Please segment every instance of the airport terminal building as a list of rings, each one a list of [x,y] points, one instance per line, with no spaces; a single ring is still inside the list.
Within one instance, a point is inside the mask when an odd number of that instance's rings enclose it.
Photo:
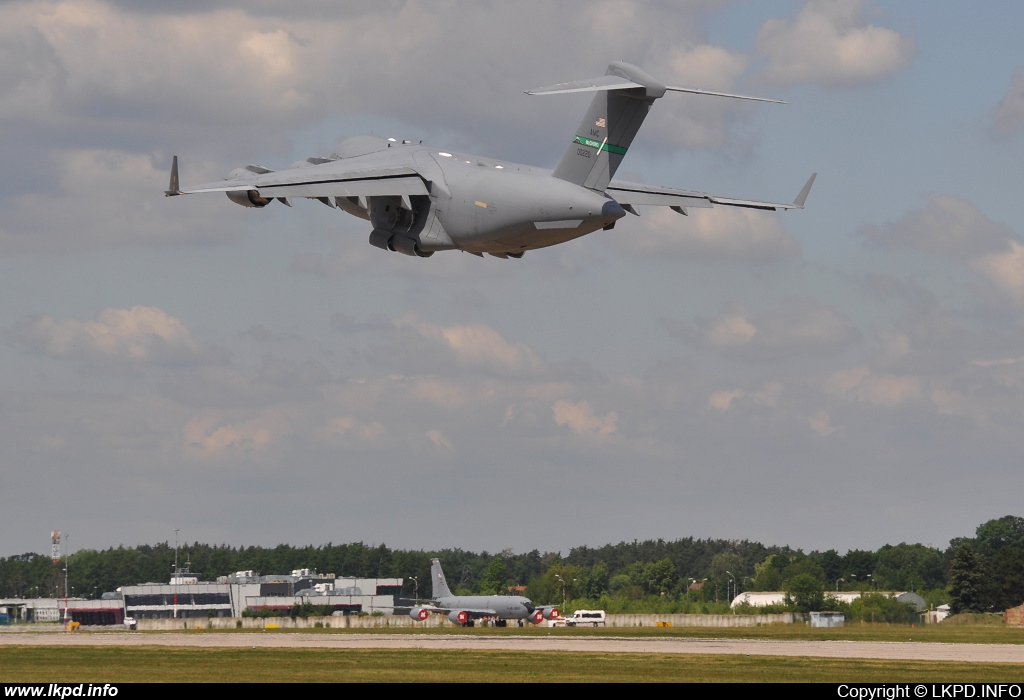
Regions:
[[[252,571],[241,571],[213,582],[200,582],[195,574],[180,574],[166,584],[151,583],[123,586],[115,593],[104,594],[100,600],[42,598],[1,600],[0,606],[8,606],[17,618],[25,621],[50,622],[74,621],[84,625],[105,625],[122,624],[125,617],[140,619],[234,617],[260,613],[287,616],[295,605],[309,604],[326,610],[327,614],[394,613],[395,597],[401,594],[403,578],[382,579],[343,577],[300,569],[288,575],[261,576]]]
[[[395,596],[401,593],[403,578],[379,579],[338,577],[333,574],[318,574],[307,569],[298,569],[287,575],[258,576],[254,571],[242,571],[210,583],[199,582],[195,577],[183,576],[172,579],[169,584],[145,584],[122,587],[125,615],[139,619],[172,618],[241,617],[245,611],[256,612],[264,611],[286,616],[293,606],[307,603],[316,606],[322,606],[343,614],[380,611],[390,615],[394,607]]]

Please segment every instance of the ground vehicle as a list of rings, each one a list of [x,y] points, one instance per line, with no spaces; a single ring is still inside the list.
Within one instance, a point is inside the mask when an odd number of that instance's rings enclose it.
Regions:
[[[604,610],[576,610],[572,615],[564,618],[566,626],[572,627],[577,626],[589,626],[594,627],[606,625],[606,614]]]

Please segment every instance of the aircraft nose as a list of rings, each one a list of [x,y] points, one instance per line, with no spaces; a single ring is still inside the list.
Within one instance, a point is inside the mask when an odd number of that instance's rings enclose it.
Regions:
[[[601,212],[603,217],[617,220],[625,216],[626,212],[619,203],[612,199],[609,199],[603,204]]]

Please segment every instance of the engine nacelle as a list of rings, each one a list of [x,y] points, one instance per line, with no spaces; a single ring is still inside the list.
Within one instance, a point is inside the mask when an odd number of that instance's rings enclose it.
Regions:
[[[448,618],[453,624],[466,625],[469,621],[469,616],[467,612],[463,610],[454,610],[448,614]]]
[[[390,243],[394,235],[389,232],[375,229],[370,234],[369,239],[369,243],[374,246],[389,251],[391,250]]]
[[[406,255],[426,258],[433,255],[433,251],[424,251],[420,249],[418,242],[410,238],[403,236],[395,236],[391,241],[391,249]]]
[[[373,227],[369,240],[370,244],[380,248],[416,257],[431,257],[434,251],[425,250],[419,239],[429,215],[431,204],[428,196],[415,195],[411,197],[389,196],[369,197],[367,215]]]
[[[545,618],[544,611],[538,608],[536,611],[532,613],[528,619],[534,624],[538,624],[542,623]]]
[[[378,229],[374,229],[369,236],[369,243],[374,246],[389,251],[396,251],[406,255],[426,258],[433,255],[433,251],[424,251],[419,248],[418,242],[408,237],[394,234],[388,231]]]
[[[429,611],[422,607],[418,607],[410,610],[409,615],[413,620],[422,622],[428,619],[429,615]]]
[[[550,620],[555,620],[560,618],[560,611],[556,608],[542,608],[544,618]]]
[[[248,207],[261,208],[269,204],[271,200],[260,196],[258,192],[254,190],[248,190],[246,191],[230,191],[226,192],[227,197],[233,202],[240,205]]]

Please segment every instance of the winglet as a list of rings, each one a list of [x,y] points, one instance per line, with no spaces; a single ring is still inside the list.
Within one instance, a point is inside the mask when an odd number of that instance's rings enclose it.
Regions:
[[[808,180],[796,198],[793,203],[795,207],[804,208],[804,205],[812,186],[816,178],[817,173],[812,173]]]
[[[173,158],[169,184],[168,188],[165,192],[165,197],[176,196],[182,194],[179,187],[178,160],[175,154]]]

